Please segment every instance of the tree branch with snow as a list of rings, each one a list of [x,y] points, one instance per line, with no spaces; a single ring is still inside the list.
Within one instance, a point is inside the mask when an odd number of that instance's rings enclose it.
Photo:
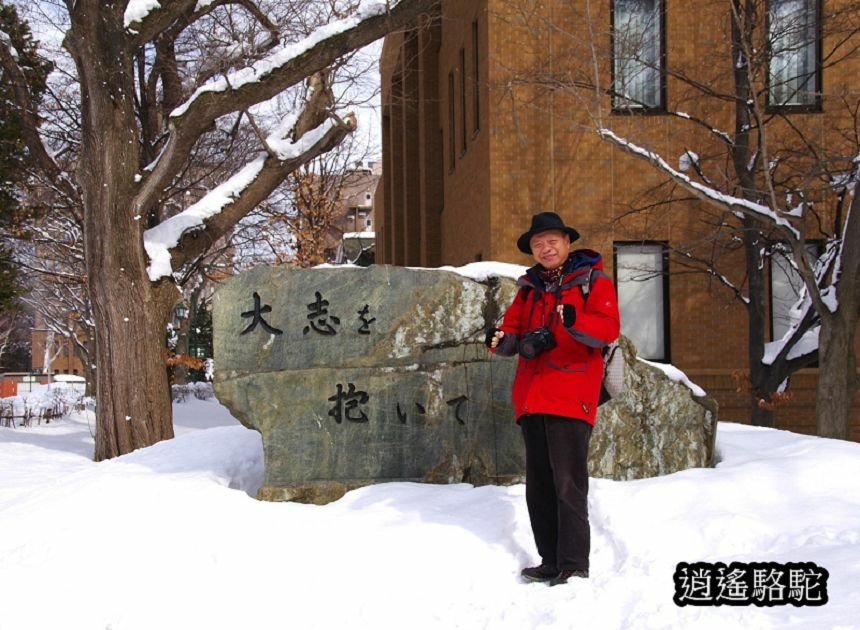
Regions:
[[[219,118],[267,101],[287,88],[328,67],[347,51],[359,48],[376,40],[387,33],[413,23],[420,14],[428,13],[439,0],[400,0],[392,9],[387,8],[389,3],[381,0],[365,0],[353,15],[320,28],[302,40],[278,49],[252,65],[201,86],[181,105],[169,115],[169,139],[155,163],[148,166],[142,174],[141,188],[136,206],[141,214],[158,199],[159,193],[172,179],[177,171],[187,159],[200,135]]]

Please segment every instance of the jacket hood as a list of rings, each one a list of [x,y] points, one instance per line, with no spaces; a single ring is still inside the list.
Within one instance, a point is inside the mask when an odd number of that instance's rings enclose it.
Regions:
[[[596,251],[589,249],[580,249],[572,251],[564,265],[564,277],[568,276],[572,274],[576,275],[578,271],[590,268],[598,270],[603,270],[603,260],[601,255]],[[544,267],[538,264],[526,270],[526,274],[520,277],[517,282],[519,286],[528,286],[543,291],[543,283],[540,278],[539,273]]]

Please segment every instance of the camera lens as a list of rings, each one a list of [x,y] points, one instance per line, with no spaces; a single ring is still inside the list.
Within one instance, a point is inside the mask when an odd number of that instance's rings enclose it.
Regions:
[[[531,359],[535,357],[538,352],[533,343],[529,340],[525,340],[520,344],[519,351],[520,355],[527,359]]]
[[[527,359],[532,359],[543,352],[553,348],[556,344],[553,334],[547,328],[539,328],[525,335],[520,342],[518,350],[521,356]]]

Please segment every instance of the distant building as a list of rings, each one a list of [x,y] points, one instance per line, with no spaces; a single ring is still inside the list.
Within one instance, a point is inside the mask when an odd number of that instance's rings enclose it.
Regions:
[[[356,168],[344,174],[338,200],[338,216],[333,225],[327,244],[328,259],[338,264],[351,263],[362,265],[372,264],[375,260],[375,227],[374,198],[381,175],[381,163],[370,161],[357,163]]]
[[[43,317],[36,311],[35,318],[35,325],[32,331],[32,359],[32,373],[39,375],[69,375],[85,377],[86,373],[73,339],[51,331],[45,326]],[[49,364],[46,363],[46,358],[50,360]]]

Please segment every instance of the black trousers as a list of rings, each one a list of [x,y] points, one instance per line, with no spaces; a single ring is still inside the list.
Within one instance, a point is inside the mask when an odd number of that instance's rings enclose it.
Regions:
[[[588,486],[587,456],[592,426],[585,421],[543,414],[521,416],[520,422],[526,450],[526,499],[534,538],[543,563],[561,570],[585,570],[589,569],[590,535],[587,500]]]

